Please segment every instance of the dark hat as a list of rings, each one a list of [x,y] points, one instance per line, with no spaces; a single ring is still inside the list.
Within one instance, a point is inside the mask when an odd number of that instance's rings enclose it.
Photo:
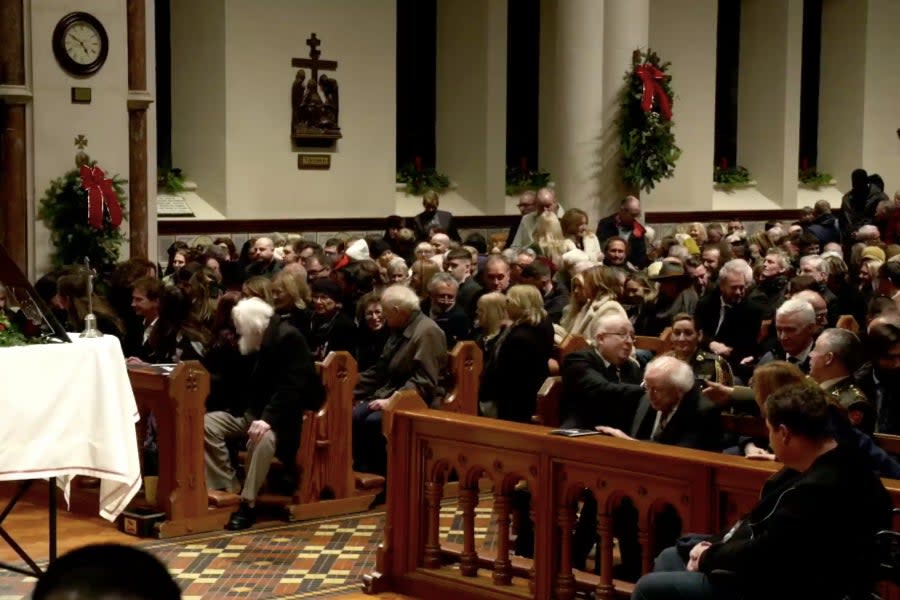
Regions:
[[[369,254],[371,258],[376,259],[386,252],[391,250],[391,246],[387,241],[380,237],[376,237],[372,238],[365,238],[369,249]]]
[[[323,295],[327,296],[336,302],[342,302],[342,294],[339,285],[331,279],[327,278],[318,278],[313,280],[310,287],[311,291],[311,295]]]
[[[687,277],[683,265],[679,262],[672,262],[664,261],[656,274],[649,277],[649,279],[654,281],[679,279]]]

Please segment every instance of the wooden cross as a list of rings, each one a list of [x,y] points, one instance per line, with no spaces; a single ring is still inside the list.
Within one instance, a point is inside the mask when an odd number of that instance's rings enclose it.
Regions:
[[[306,40],[306,44],[310,47],[310,58],[292,58],[292,67],[305,67],[311,69],[311,76],[313,81],[318,81],[318,70],[329,71],[333,71],[337,69],[337,62],[328,60],[320,60],[321,51],[317,47],[322,43],[317,37],[315,33],[312,33],[310,38]]]

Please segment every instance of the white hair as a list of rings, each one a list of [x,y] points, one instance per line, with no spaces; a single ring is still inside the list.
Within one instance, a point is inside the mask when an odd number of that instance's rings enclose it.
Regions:
[[[814,323],[816,319],[815,309],[809,301],[792,297],[781,304],[776,311],[776,317],[792,314],[796,314],[800,316],[804,324],[810,323]]]
[[[605,333],[609,333],[609,329],[618,325],[625,324],[631,324],[629,319],[623,313],[617,312],[602,315],[596,322],[596,328],[595,330],[597,334]]]
[[[240,300],[232,310],[232,318],[235,324],[235,328],[240,337],[238,343],[240,352],[245,355],[259,350],[262,343],[263,336],[274,312],[274,308],[260,298],[252,297]]]
[[[667,380],[675,387],[683,393],[690,391],[695,386],[695,376],[691,367],[685,362],[673,356],[661,356],[650,361],[645,368],[645,375],[649,374],[653,371],[658,371],[667,376]]]
[[[823,259],[818,255],[808,255],[802,257],[799,262],[800,266],[808,265],[815,271],[823,274],[827,274],[825,268]]]
[[[857,233],[856,239],[860,241],[871,240],[876,240],[880,238],[880,233],[876,225],[867,224],[860,227]]]
[[[729,275],[738,274],[743,276],[746,285],[749,285],[753,280],[753,271],[749,264],[744,259],[732,259],[723,264],[719,271],[719,276],[720,280],[724,280],[725,276]]]
[[[391,307],[396,307],[407,312],[411,313],[419,309],[420,305],[420,301],[414,290],[404,285],[396,284],[390,286],[383,291],[381,298],[382,306],[386,308]]]

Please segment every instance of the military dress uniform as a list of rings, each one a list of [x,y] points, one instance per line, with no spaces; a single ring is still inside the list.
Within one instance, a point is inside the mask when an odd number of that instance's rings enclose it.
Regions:
[[[876,420],[876,407],[854,383],[852,377],[846,377],[824,390],[829,398],[847,410],[849,419],[853,425],[868,434],[873,434]]]
[[[734,386],[734,381],[732,371],[730,366],[727,361],[720,356],[714,353],[702,350],[696,350],[688,364],[691,366],[696,378],[705,381],[710,381],[722,384],[728,386]],[[668,355],[677,357],[673,352],[669,352]]]

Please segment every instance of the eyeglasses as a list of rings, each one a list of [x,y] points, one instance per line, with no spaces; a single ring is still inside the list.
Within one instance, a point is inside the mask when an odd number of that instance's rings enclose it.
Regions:
[[[609,332],[601,332],[600,336],[601,335],[611,335],[623,338],[624,339],[635,340],[635,333]]]

